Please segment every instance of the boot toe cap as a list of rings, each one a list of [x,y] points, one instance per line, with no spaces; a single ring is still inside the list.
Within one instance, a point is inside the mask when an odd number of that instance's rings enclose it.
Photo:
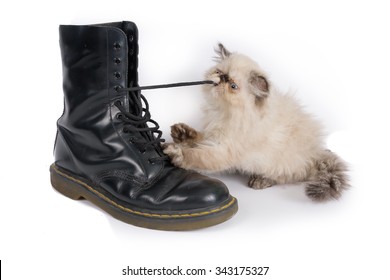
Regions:
[[[162,209],[166,209],[168,211],[182,211],[203,209],[217,207],[229,200],[230,196],[229,192],[225,184],[218,180],[207,177],[198,173],[180,169],[175,169],[157,182],[156,183],[156,187],[152,187],[145,191],[139,198],[143,200],[146,200]]]

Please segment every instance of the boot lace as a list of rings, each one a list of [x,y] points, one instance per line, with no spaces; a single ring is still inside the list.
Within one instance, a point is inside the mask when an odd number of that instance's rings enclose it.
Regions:
[[[130,133],[138,132],[144,137],[132,137],[128,140],[138,147],[141,153],[145,153],[149,147],[155,148],[160,155],[160,157],[151,158],[148,160],[152,163],[159,161],[169,160],[169,156],[163,155],[160,145],[166,140],[161,138],[162,132],[157,122],[151,119],[151,115],[149,111],[149,105],[145,97],[141,94],[139,94],[139,98],[136,99],[136,114],[131,113],[126,110],[121,101],[115,101],[114,105],[121,111],[116,117],[124,122],[123,132]],[[145,108],[142,107],[142,102],[145,104]]]
[[[205,81],[187,82],[168,84],[150,86],[123,88],[118,89],[118,91],[125,91],[129,92],[129,99],[131,99],[134,104],[132,107],[132,112],[134,109],[134,114],[127,111],[125,107],[119,100],[113,104],[122,112],[116,117],[124,122],[123,132],[127,133],[138,132],[143,136],[141,140],[139,137],[131,137],[130,141],[139,148],[140,152],[144,153],[150,147],[154,147],[160,156],[161,157],[151,158],[148,160],[152,163],[159,161],[169,160],[169,157],[163,154],[161,147],[161,143],[165,142],[165,139],[161,138],[163,132],[158,129],[160,128],[157,122],[151,119],[151,115],[149,111],[149,105],[145,97],[139,92],[143,90],[178,87],[199,85],[206,84],[214,84],[214,82],[209,80]],[[154,126],[149,127],[148,123],[150,123]],[[142,103],[146,104],[144,109]]]

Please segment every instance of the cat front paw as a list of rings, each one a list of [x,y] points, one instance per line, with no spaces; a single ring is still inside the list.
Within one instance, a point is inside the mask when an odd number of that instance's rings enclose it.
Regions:
[[[192,142],[196,141],[198,138],[198,132],[194,129],[183,123],[179,123],[172,126],[171,127],[171,134],[172,138],[175,143]]]
[[[265,177],[261,175],[252,175],[249,180],[248,183],[249,187],[253,188],[254,189],[263,189],[268,188],[276,184],[277,183],[273,180]]]
[[[169,156],[172,164],[178,167],[183,167],[183,155],[182,148],[178,145],[174,143],[163,144],[163,153]]]

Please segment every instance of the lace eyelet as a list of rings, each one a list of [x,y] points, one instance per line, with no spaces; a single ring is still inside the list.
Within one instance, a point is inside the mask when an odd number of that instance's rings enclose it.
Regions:
[[[121,63],[121,59],[119,58],[114,58],[113,61],[115,64],[120,64]]]
[[[119,42],[115,42],[113,45],[113,47],[115,50],[119,50],[121,48],[121,44]]]
[[[125,126],[122,130],[123,133],[128,133],[129,131]]]
[[[121,113],[117,113],[116,115],[116,119],[121,120],[122,120],[123,116],[123,114]]]
[[[119,93],[119,92],[122,87],[118,85],[116,87],[115,85],[113,89],[115,90],[115,92]]]
[[[134,40],[134,36],[133,35],[129,35],[128,38],[128,39],[129,42],[133,42]]]
[[[116,79],[120,79],[121,77],[121,73],[119,72],[114,72],[114,76]]]
[[[128,53],[129,51],[129,55],[133,55],[134,54],[134,50],[133,49],[129,49]]]

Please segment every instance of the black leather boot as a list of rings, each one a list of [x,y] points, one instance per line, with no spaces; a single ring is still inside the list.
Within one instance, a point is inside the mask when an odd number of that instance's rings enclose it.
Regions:
[[[157,122],[151,120],[147,100],[138,92],[125,92],[122,88],[137,86],[138,36],[136,24],[129,22],[113,23],[83,26],[60,26],[60,43],[63,66],[64,112],[57,122],[58,128],[54,149],[55,163],[50,167],[52,185],[59,192],[72,199],[87,199],[119,220],[142,227],[167,230],[187,230],[210,226],[225,221],[237,212],[237,202],[222,182],[199,174],[172,166],[160,147],[162,140]]]

